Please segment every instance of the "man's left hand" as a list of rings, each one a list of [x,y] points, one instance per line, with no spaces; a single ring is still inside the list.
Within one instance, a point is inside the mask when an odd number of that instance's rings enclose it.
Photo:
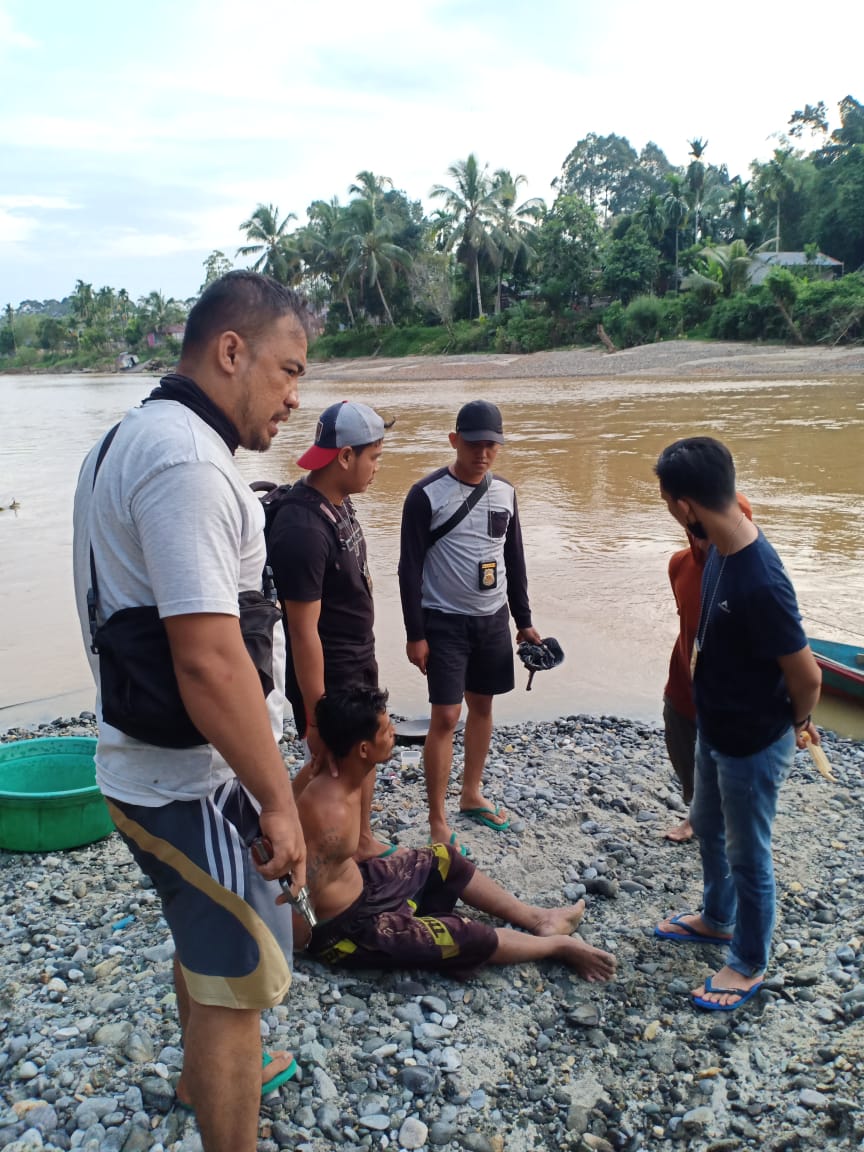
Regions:
[[[519,644],[526,642],[534,644],[542,644],[542,638],[536,628],[532,626],[527,628],[518,630],[516,634],[516,642]]]

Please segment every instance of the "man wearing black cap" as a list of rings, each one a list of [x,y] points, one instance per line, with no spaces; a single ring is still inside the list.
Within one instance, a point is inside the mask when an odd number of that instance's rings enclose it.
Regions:
[[[297,461],[298,466],[309,470],[306,477],[294,484],[281,503],[268,537],[268,556],[285,616],[287,636],[286,695],[292,706],[298,734],[305,737],[310,754],[316,758],[323,750],[314,721],[315,708],[322,695],[349,684],[378,688],[378,669],[375,654],[373,597],[365,540],[350,497],[367,490],[379,468],[386,426],[381,416],[367,405],[346,401],[329,406],[318,419],[314,444]],[[365,781],[361,805],[362,823],[358,857],[362,859],[395,854],[396,845],[382,843],[372,835],[370,823],[374,773]]]
[[[515,491],[511,484],[490,472],[504,439],[501,413],[494,404],[477,399],[462,406],[449,440],[457,455],[452,465],[436,470],[411,488],[403,508],[399,578],[409,660],[427,677],[431,714],[424,755],[432,843],[458,843],[446,818],[445,799],[452,764],[453,738],[464,698],[468,709],[464,737],[464,768],[460,806],[461,814],[499,832],[509,828],[507,813],[482,795],[482,775],[491,740],[493,697],[514,688],[513,652],[509,621],[511,613],[517,626],[517,642],[541,643],[541,637],[532,625],[523,548]]]

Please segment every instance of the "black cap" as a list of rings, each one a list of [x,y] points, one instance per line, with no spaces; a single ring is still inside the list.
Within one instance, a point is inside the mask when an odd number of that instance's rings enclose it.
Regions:
[[[469,442],[490,441],[500,444],[504,443],[502,416],[498,407],[488,401],[476,400],[464,405],[458,413],[456,423],[456,432]]]

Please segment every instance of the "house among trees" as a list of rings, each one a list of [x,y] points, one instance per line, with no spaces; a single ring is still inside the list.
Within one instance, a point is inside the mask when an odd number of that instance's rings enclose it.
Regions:
[[[793,273],[801,269],[813,270],[813,279],[832,280],[843,275],[843,262],[819,252],[815,253],[788,251],[758,253],[753,255],[749,279],[751,284],[758,285],[765,281],[773,269],[780,267],[789,269]]]

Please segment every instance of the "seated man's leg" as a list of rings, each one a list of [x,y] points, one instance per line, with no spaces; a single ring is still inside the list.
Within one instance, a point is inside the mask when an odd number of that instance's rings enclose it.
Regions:
[[[108,801],[112,817],[140,867],[152,878],[176,945],[175,982],[184,1040],[184,1071],[178,1086],[178,1098],[194,1106],[206,1152],[254,1152],[257,1141],[257,1119],[262,1083],[291,1062],[290,1054],[277,1053],[263,1075],[260,1042],[260,1010],[281,1002],[291,981],[283,948],[248,901],[250,864],[246,841],[257,829],[257,816],[242,788],[234,781],[199,801],[171,804],[151,809]]]

